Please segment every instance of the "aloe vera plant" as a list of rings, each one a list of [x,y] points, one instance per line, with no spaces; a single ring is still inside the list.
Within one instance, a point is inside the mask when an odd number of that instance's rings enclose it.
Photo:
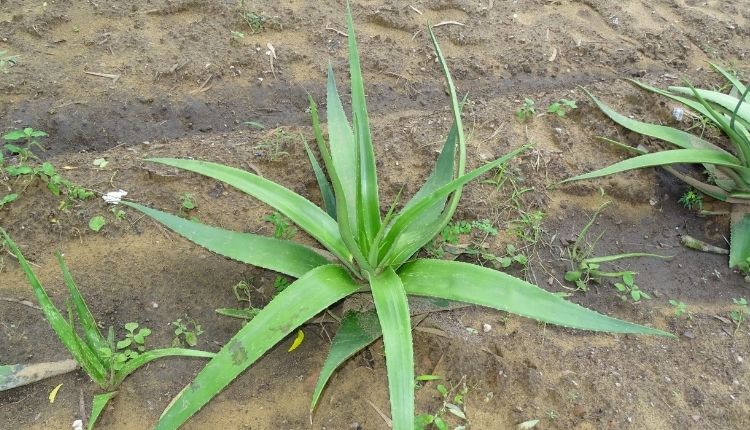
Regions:
[[[131,352],[128,357],[117,353],[118,347],[115,342],[112,328],[106,338],[102,335],[94,318],[80,293],[64,260],[61,253],[55,253],[69,294],[67,317],[56,308],[17,245],[1,227],[0,238],[16,257],[30,284],[47,321],[78,364],[105,393],[94,395],[92,413],[88,421],[88,429],[92,429],[99,415],[108,401],[117,393],[116,389],[125,378],[140,367],[156,359],[171,356],[183,356],[209,358],[213,357],[214,353],[192,349],[172,348],[150,350],[143,352]],[[4,372],[0,368],[0,386],[14,387],[12,383],[19,376]],[[76,330],[77,326],[83,330],[83,337]],[[14,366],[0,366],[7,369]],[[24,366],[18,366],[21,372]],[[118,361],[118,357],[126,358]]]
[[[604,114],[616,123],[634,132],[666,142],[676,148],[651,152],[638,148],[634,148],[606,138],[604,140],[638,155],[603,168],[567,179],[563,182],[596,178],[635,169],[660,166],[685,183],[711,197],[731,204],[731,225],[729,266],[739,268],[746,272],[750,270],[750,132],[750,107],[747,103],[750,89],[730,73],[715,64],[710,65],[727,80],[731,88],[728,94],[716,91],[695,88],[688,83],[685,87],[669,87],[667,91],[633,80],[629,81],[637,86],[680,103],[692,112],[703,117],[720,130],[728,137],[730,145],[728,150],[699,136],[675,128],[635,120],[616,112],[584,89],[586,93]],[[701,165],[707,178],[700,178],[675,168],[676,164],[692,164]]]
[[[327,93],[328,143],[324,138],[315,103],[310,99],[313,129],[323,162],[321,167],[307,148],[323,197],[325,210],[282,186],[251,173],[215,163],[185,159],[155,158],[150,161],[195,172],[224,182],[268,204],[299,226],[325,248],[326,253],[294,242],[225,230],[185,219],[131,202],[122,202],[150,216],[200,246],[227,257],[297,278],[239,331],[165,410],[156,429],[176,429],[266,352],[307,320],[354,293],[370,293],[376,310],[345,315],[313,395],[311,413],[329,377],[340,364],[382,335],[384,344],[393,429],[404,430],[414,429],[414,364],[408,296],[419,296],[481,305],[572,328],[627,333],[669,335],[661,331],[601,315],[505,273],[461,262],[413,258],[415,254],[448,224],[458,204],[463,185],[525,151],[525,146],[470,172],[466,172],[466,145],[455,87],[441,51],[431,30],[432,41],[448,86],[454,122],[434,169],[422,187],[398,212],[395,203],[381,216],[377,175],[358,53],[351,14],[347,9],[348,38],[353,124],[349,124],[338,94],[331,66],[328,70]]]

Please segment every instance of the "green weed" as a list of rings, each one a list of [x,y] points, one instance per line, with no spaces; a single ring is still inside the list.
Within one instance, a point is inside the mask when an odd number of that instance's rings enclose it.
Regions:
[[[548,107],[547,112],[553,114],[557,115],[559,117],[564,117],[571,111],[577,108],[577,104],[575,100],[572,100],[563,98],[558,101],[554,102]]]
[[[517,109],[515,113],[516,118],[521,122],[525,122],[533,118],[536,113],[535,102],[529,98],[525,98],[522,106]]]

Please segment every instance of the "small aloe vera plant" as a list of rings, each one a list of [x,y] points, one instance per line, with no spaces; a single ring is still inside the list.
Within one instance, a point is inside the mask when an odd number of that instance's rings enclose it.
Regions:
[[[208,358],[214,357],[214,353],[191,349],[175,348],[158,349],[139,352],[125,350],[127,354],[119,352],[123,347],[115,342],[113,328],[106,338],[102,335],[94,318],[79,291],[61,254],[55,253],[70,295],[67,304],[67,317],[57,309],[16,244],[2,228],[0,228],[0,243],[5,243],[16,257],[30,284],[47,321],[77,363],[105,393],[95,395],[87,428],[91,430],[106,405],[117,393],[116,389],[126,377],[142,366],[156,359],[169,356],[184,356]],[[14,387],[14,380],[23,383],[26,375],[6,371],[18,368],[22,373],[25,366],[0,366],[0,386]],[[139,333],[133,334],[133,329],[127,328],[131,332],[128,338],[137,338],[144,335],[143,328]],[[77,332],[77,326],[83,330],[83,337]]]
[[[481,305],[566,327],[613,332],[669,335],[665,332],[600,315],[519,279],[494,270],[460,262],[415,258],[415,254],[445,228],[457,208],[463,185],[518,155],[524,147],[470,172],[466,173],[466,145],[455,87],[433,32],[429,31],[449,89],[454,122],[435,167],[423,186],[398,212],[394,203],[387,212],[381,212],[375,162],[351,12],[347,9],[348,39],[353,125],[348,122],[329,65],[327,87],[328,143],[324,140],[315,103],[310,99],[313,128],[324,167],[307,150],[323,196],[324,209],[279,184],[242,170],[210,162],[182,159],[155,158],[149,161],[195,172],[224,182],[268,204],[313,237],[327,253],[295,242],[216,228],[130,202],[122,202],[150,216],[195,243],[224,256],[297,278],[239,331],[165,410],[156,428],[161,430],[179,427],[267,351],[308,320],[353,293],[371,293],[376,312],[345,315],[320,375],[311,406],[311,414],[329,377],[339,365],[382,335],[384,345],[393,429],[413,430],[415,375],[408,295]]]
[[[676,128],[638,121],[616,112],[584,89],[586,93],[602,112],[614,122],[629,130],[668,143],[670,149],[648,152],[644,149],[631,147],[607,138],[601,139],[637,155],[636,156],[597,170],[566,179],[564,182],[596,178],[635,169],[659,166],[688,185],[713,198],[731,204],[731,224],[729,266],[750,273],[750,103],[750,88],[730,73],[715,64],[710,65],[728,81],[729,93],[695,88],[689,84],[685,87],[674,86],[664,90],[633,80],[629,81],[642,89],[664,96],[679,103],[687,109],[677,108],[674,116],[680,120],[686,111],[722,131],[728,138],[728,149],[717,143],[709,142],[704,138]],[[691,164],[699,166],[705,173],[705,179],[676,168],[677,164]]]

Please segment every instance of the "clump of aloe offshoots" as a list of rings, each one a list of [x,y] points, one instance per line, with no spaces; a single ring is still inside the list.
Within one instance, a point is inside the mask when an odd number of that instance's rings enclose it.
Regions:
[[[531,284],[501,272],[461,262],[414,258],[416,253],[444,229],[456,211],[463,185],[516,156],[525,146],[472,171],[466,173],[466,145],[456,90],[434,34],[429,30],[449,91],[454,123],[431,174],[419,190],[399,211],[394,203],[387,212],[381,211],[375,160],[351,12],[347,11],[352,110],[352,125],[346,117],[330,65],[327,86],[327,143],[324,138],[315,103],[311,101],[312,122],[322,166],[307,148],[312,166],[323,195],[324,209],[279,184],[243,170],[211,162],[186,159],[155,158],[150,161],[195,172],[226,183],[268,204],[314,238],[327,252],[287,240],[225,230],[194,222],[131,202],[124,203],[143,212],[192,241],[220,255],[297,278],[254,317],[222,349],[166,409],[156,429],[176,429],[271,348],[305,322],[353,293],[371,293],[376,311],[345,314],[320,375],[311,406],[312,411],[329,377],[339,365],[382,335],[384,344],[393,430],[414,429],[414,363],[408,295],[460,301],[492,308],[567,327],[623,333],[667,334],[662,331],[614,319],[580,307]]]
[[[138,323],[128,323],[124,325],[128,332],[123,340],[116,343],[112,326],[107,337],[102,336],[97,323],[80,293],[60,252],[56,253],[57,260],[61,268],[64,281],[68,289],[69,297],[66,314],[61,313],[55,306],[33,271],[17,245],[1,227],[0,229],[0,244],[5,243],[11,252],[16,257],[30,284],[45,317],[55,333],[77,363],[104,392],[94,395],[87,428],[92,429],[96,421],[108,402],[117,394],[117,388],[125,378],[140,367],[156,359],[169,356],[183,356],[209,358],[214,357],[213,353],[193,349],[173,348],[145,350],[145,337],[150,334],[150,330],[142,328],[136,332]],[[0,371],[0,382],[13,376]],[[78,327],[84,334],[79,334]]]

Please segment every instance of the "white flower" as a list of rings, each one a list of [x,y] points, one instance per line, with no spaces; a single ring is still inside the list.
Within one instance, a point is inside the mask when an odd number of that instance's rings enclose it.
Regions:
[[[122,198],[123,197],[128,194],[127,192],[121,189],[120,190],[106,193],[102,198],[103,198],[106,203],[113,204],[118,204]]]

